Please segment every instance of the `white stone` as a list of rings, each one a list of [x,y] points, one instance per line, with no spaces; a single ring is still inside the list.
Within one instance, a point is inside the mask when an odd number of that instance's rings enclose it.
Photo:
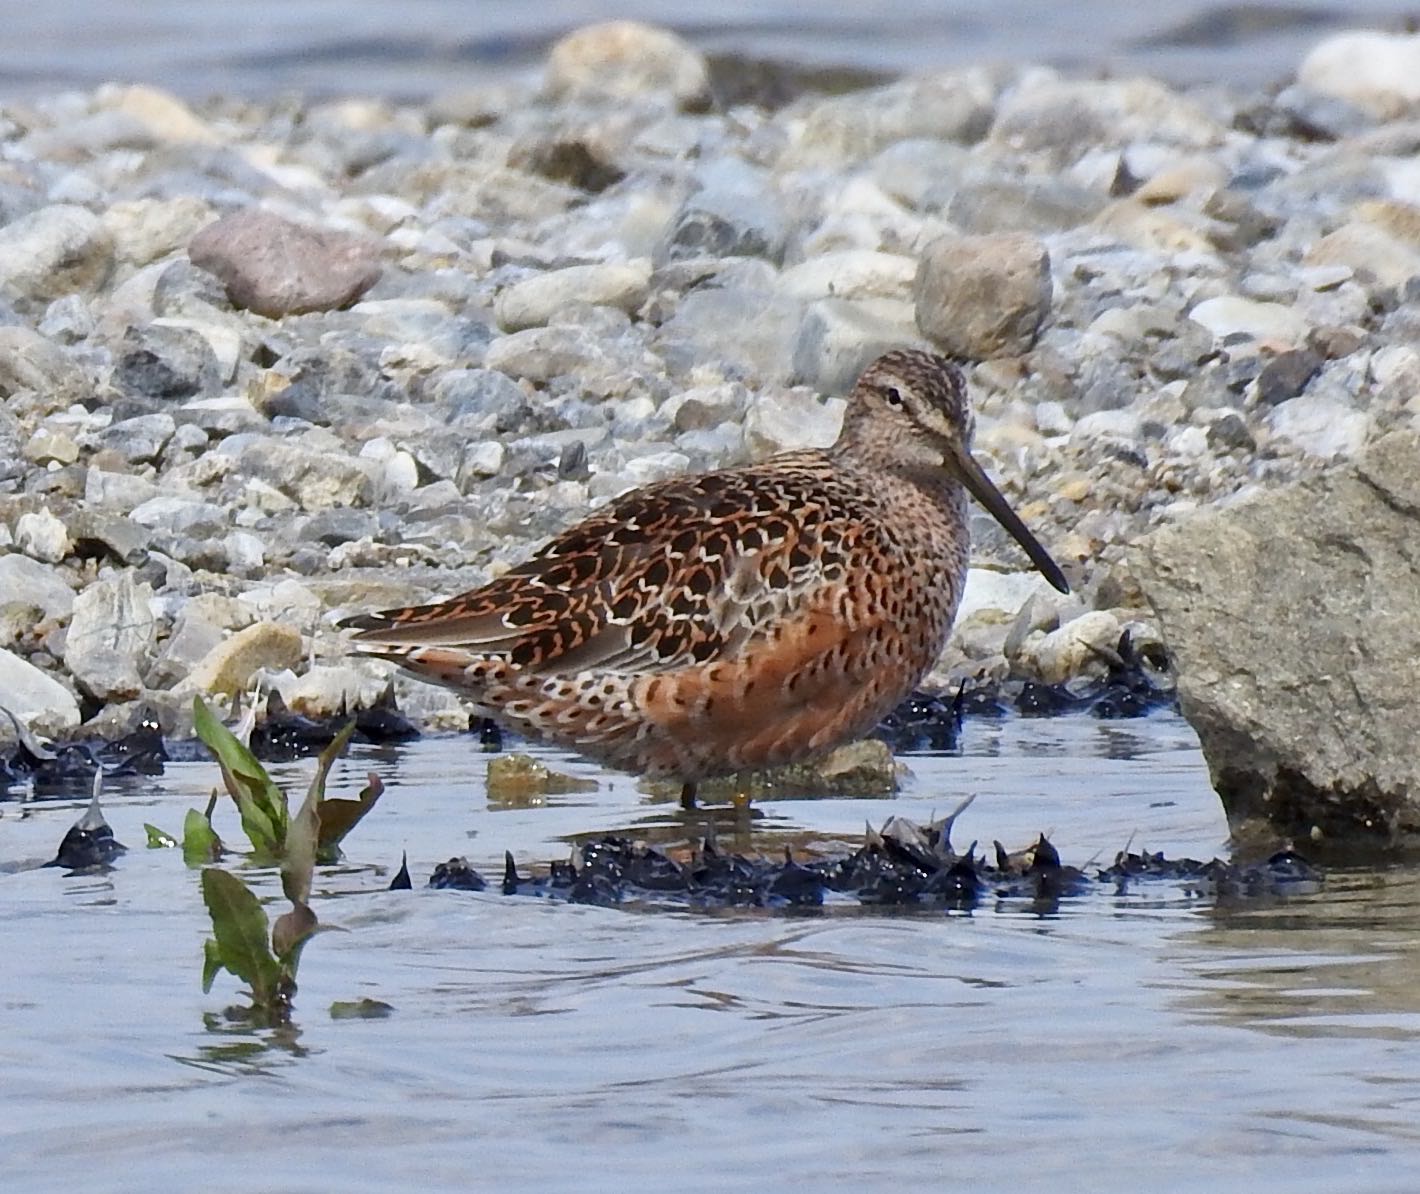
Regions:
[[[1321,42],[1304,59],[1298,71],[1298,82],[1314,91],[1358,105],[1382,117],[1394,116],[1420,100],[1420,35],[1365,31],[1339,33]]]
[[[467,445],[463,457],[462,472],[476,476],[487,477],[495,476],[502,470],[506,455],[506,450],[503,444],[496,440],[485,440]]]
[[[1099,437],[1110,437],[1132,441],[1139,438],[1141,430],[1141,420],[1137,411],[1125,409],[1099,411],[1083,416],[1076,421],[1070,433],[1072,441],[1082,442]]]
[[[1084,614],[1046,635],[1033,645],[1031,664],[1041,681],[1048,684],[1058,684],[1089,671],[1104,671],[1108,667],[1098,652],[1116,649],[1121,633],[1120,623],[1113,614],[1103,611],[1093,611]]]
[[[561,99],[628,100],[645,94],[666,93],[683,104],[700,103],[708,96],[709,74],[705,58],[683,39],[668,30],[633,21],[619,20],[588,26],[572,32],[553,45],[547,60],[545,87],[550,96]]]
[[[1034,418],[1037,431],[1044,436],[1055,436],[1068,435],[1072,430],[1075,422],[1067,413],[1062,403],[1050,399],[1036,404],[1033,409]]]
[[[680,452],[672,451],[665,451],[641,456],[627,461],[623,471],[637,487],[686,473],[690,464],[689,458]]]
[[[0,606],[13,603],[40,609],[46,618],[56,618],[68,616],[74,605],[74,591],[56,571],[28,556],[15,553],[0,554]]]
[[[77,700],[60,682],[10,651],[0,649],[0,704],[21,722],[38,732],[53,733],[76,726],[80,723],[80,712]]]
[[[515,283],[500,294],[495,305],[495,312],[500,326],[509,332],[545,325],[561,310],[573,304],[608,306],[630,313],[638,309],[646,299],[651,272],[650,260],[642,259],[621,263],[578,265],[538,274]]]
[[[1255,301],[1232,295],[1226,295],[1201,301],[1189,313],[1189,318],[1205,328],[1218,339],[1240,334],[1256,340],[1266,340],[1297,344],[1304,340],[1309,330],[1308,322],[1293,309],[1280,303]]]
[[[107,472],[90,466],[85,477],[85,503],[112,513],[127,514],[136,507],[158,496],[159,489],[156,483],[148,478],[132,474]]]
[[[818,254],[783,271],[779,279],[780,290],[787,295],[806,301],[824,298],[884,298],[910,300],[917,267],[916,260],[912,257],[870,250],[845,249]]]
[[[227,554],[229,567],[237,572],[253,572],[261,568],[265,561],[265,552],[262,540],[248,531],[240,530],[233,530],[224,538],[224,546]]]
[[[148,665],[156,639],[157,627],[151,604],[153,589],[148,583],[136,584],[132,572],[124,572],[92,584],[76,597],[63,653],[65,667],[90,694],[103,701],[132,699],[142,692],[142,673]]]
[[[1355,456],[1365,444],[1370,432],[1370,419],[1365,413],[1320,395],[1305,394],[1276,406],[1267,420],[1274,435],[1290,441],[1307,454],[1321,459],[1348,458]]]
[[[72,546],[66,527],[47,507],[37,512],[31,512],[20,516],[15,525],[15,537],[17,545],[26,555],[46,563],[58,563],[67,556]]]
[[[982,568],[969,568],[956,621],[963,622],[982,611],[993,611],[1000,614],[1003,619],[1014,619],[1026,603],[1037,593],[1046,594],[1054,592],[1045,580],[1035,571],[1003,572]]]

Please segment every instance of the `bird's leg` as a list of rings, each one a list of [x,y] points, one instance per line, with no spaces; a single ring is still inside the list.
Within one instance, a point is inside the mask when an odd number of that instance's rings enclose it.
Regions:
[[[680,805],[683,810],[692,811],[697,808],[696,798],[697,784],[693,782],[685,782],[682,787],[680,795]]]

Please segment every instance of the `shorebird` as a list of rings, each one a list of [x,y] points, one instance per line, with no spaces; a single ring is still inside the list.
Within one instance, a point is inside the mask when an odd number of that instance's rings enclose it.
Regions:
[[[1014,537],[1051,586],[1069,592],[1061,571],[970,454],[974,422],[962,372],[948,359],[922,350],[896,350],[881,356],[864,371],[848,397],[841,433],[829,449],[786,452],[756,464],[666,480],[624,494],[543,546],[530,560],[484,586],[450,599],[352,618],[355,648],[471,698],[480,711],[520,732],[626,770],[681,781],[681,806],[694,808],[696,783],[713,776],[807,759],[867,733],[922,680],[949,636],[965,581],[969,556],[968,492]]]

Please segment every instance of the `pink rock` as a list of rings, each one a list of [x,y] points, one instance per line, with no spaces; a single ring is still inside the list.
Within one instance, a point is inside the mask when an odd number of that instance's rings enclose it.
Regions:
[[[301,225],[260,209],[246,209],[220,219],[199,231],[188,244],[189,260],[221,279],[233,304],[274,319],[286,315],[341,308],[354,302],[378,280],[381,270],[375,249],[367,242],[341,232]]]

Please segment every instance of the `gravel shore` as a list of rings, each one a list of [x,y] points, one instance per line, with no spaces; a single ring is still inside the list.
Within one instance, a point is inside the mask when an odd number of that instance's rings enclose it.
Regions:
[[[1136,643],[1157,637],[1127,562],[1127,548],[1181,515],[1349,461],[1420,408],[1420,37],[1346,35],[1320,45],[1281,92],[1177,91],[1147,79],[1080,79],[1033,67],[959,70],[836,95],[797,93],[781,81],[735,88],[671,33],[623,24],[578,32],[554,48],[541,77],[406,106],[373,100],[185,103],[148,87],[118,86],[0,109],[0,681],[9,710],[41,732],[124,731],[145,705],[180,733],[194,692],[231,698],[262,678],[296,709],[372,703],[389,681],[381,665],[347,662],[333,620],[342,613],[454,592],[497,573],[594,505],[640,483],[833,440],[843,393],[863,363],[893,345],[931,345],[972,362],[979,458],[1073,580],[1074,596],[1053,595],[984,513],[966,603],[934,679],[971,675],[1064,682],[1099,673],[1126,628]],[[431,727],[468,724],[453,696],[400,681],[400,706]]]

